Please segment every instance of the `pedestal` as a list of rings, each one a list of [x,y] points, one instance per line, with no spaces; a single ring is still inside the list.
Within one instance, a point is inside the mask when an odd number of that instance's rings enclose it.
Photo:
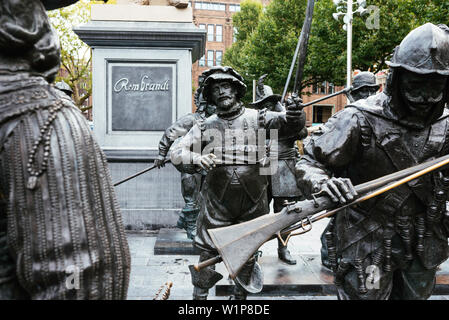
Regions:
[[[158,154],[158,143],[165,129],[180,117],[192,111],[192,88],[191,65],[204,54],[206,32],[193,25],[191,8],[181,9],[165,6],[109,5],[92,5],[92,20],[85,24],[74,29],[82,40],[92,47],[93,61],[93,130],[98,142],[104,151],[110,164],[111,175],[114,183],[151,165]],[[153,229],[163,227],[175,226],[178,216],[178,212],[184,205],[180,189],[180,173],[170,164],[164,168],[153,170],[138,178],[129,181],[121,185],[116,189],[126,229]]]

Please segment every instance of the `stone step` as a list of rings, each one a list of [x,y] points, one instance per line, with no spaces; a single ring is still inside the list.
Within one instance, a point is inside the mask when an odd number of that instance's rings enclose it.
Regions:
[[[198,255],[199,251],[192,244],[192,240],[188,239],[185,231],[180,229],[161,228],[159,231],[154,248],[154,255]]]

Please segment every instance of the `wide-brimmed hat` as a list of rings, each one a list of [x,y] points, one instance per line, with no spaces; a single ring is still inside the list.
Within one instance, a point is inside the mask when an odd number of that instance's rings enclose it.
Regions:
[[[266,73],[259,78],[255,90],[256,88],[256,101],[252,103],[249,104],[251,107],[259,109],[262,106],[267,102],[273,103],[273,105],[274,105],[281,100],[282,96],[278,94],[273,94],[273,91],[271,87],[267,85],[264,85],[264,81],[267,75]]]
[[[202,92],[204,99],[208,100],[210,97],[210,89],[212,84],[216,82],[223,81],[229,81],[235,85],[237,89],[237,95],[239,99],[245,95],[247,86],[243,83],[243,79],[232,67],[216,67],[211,69],[210,69],[205,72],[207,77],[202,84],[203,88]]]

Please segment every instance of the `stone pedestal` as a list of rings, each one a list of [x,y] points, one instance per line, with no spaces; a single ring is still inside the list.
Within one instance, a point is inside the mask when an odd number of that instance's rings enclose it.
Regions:
[[[109,162],[113,181],[118,181],[151,165],[158,153],[158,143],[165,129],[178,118],[192,111],[192,88],[191,65],[204,54],[206,35],[205,31],[195,27],[192,21],[192,8],[180,9],[168,6],[108,5],[92,5],[92,21],[75,29],[80,38],[93,49],[93,129],[97,140],[107,156]],[[165,168],[153,170],[116,188],[125,224],[128,229],[150,229],[175,225],[178,217],[177,212],[184,206],[180,188],[180,175],[173,166],[167,164]]]

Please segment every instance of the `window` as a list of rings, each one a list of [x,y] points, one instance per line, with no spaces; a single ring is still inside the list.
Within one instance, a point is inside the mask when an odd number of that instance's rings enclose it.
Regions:
[[[224,41],[223,40],[223,38],[222,34],[223,30],[222,25],[216,25],[216,32],[215,41],[220,42]]]
[[[230,4],[229,7],[229,11],[232,12],[239,12],[240,10],[240,5],[238,4]]]
[[[222,59],[223,53],[222,51],[216,51],[216,64],[217,66],[221,66]]]
[[[314,105],[313,108],[313,123],[324,123],[328,121],[328,120],[332,115],[332,111],[333,107],[332,106]]]
[[[205,24],[200,24],[197,26],[201,29],[206,29],[206,28]]]
[[[236,42],[237,41],[237,37],[238,31],[236,27],[234,27],[233,30],[233,42]]]
[[[207,41],[214,41],[214,25],[210,24],[208,24],[207,27]]]
[[[195,9],[204,10],[224,11],[226,11],[226,5],[223,3],[216,3],[206,2],[196,1],[195,4]]]
[[[207,53],[207,65],[208,67],[212,67],[214,64],[214,51],[212,50],[208,50]]]
[[[203,55],[199,61],[199,64],[197,65],[201,66],[205,66],[205,56]]]
[[[326,94],[326,81],[322,83],[320,87],[320,94]]]
[[[328,94],[331,94],[335,93],[335,85],[334,87],[333,83],[329,83],[328,86]]]

